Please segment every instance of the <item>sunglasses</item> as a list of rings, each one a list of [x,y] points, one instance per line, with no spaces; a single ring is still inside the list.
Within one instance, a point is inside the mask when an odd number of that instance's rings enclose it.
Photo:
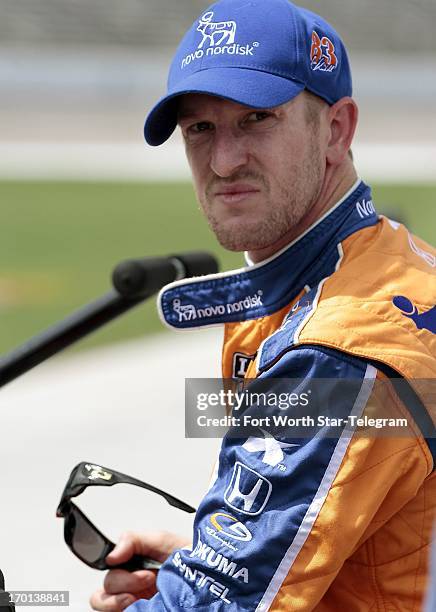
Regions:
[[[119,472],[86,462],[81,462],[73,468],[64,490],[55,516],[64,518],[64,534],[65,542],[74,554],[83,562],[92,568],[100,570],[115,569],[124,569],[128,571],[133,571],[143,569],[157,569],[161,568],[161,563],[150,558],[139,555],[133,555],[127,562],[116,565],[108,565],[105,559],[108,554],[115,548],[115,544],[99,531],[80,509],[70,499],[77,496],[90,486],[111,486],[122,483],[138,486],[161,496],[172,506],[189,513],[194,513],[195,509],[177,498],[149,484]]]

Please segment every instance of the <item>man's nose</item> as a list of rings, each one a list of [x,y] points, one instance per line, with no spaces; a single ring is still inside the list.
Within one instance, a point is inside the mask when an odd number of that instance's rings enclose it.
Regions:
[[[210,165],[215,174],[222,178],[231,177],[234,173],[247,164],[248,160],[248,152],[244,135],[234,133],[232,130],[217,130],[214,137],[211,154]]]

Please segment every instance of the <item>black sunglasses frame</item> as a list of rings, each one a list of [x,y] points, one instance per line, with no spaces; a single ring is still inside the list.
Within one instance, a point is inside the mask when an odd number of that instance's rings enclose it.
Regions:
[[[195,509],[177,498],[149,484],[127,475],[89,462],[81,462],[74,467],[66,484],[56,512],[56,516],[64,518],[64,539],[69,548],[79,559],[90,567],[100,570],[117,569],[124,569],[128,571],[133,571],[141,569],[152,569],[156,570],[161,567],[161,563],[147,557],[135,555],[125,563],[116,565],[108,565],[105,558],[114,548],[115,544],[105,536],[70,499],[79,495],[89,486],[111,486],[122,483],[135,485],[146,489],[163,497],[171,505],[189,513],[194,513]],[[78,521],[82,521],[103,543],[102,551],[98,559],[94,560],[87,559],[75,549],[74,536]]]

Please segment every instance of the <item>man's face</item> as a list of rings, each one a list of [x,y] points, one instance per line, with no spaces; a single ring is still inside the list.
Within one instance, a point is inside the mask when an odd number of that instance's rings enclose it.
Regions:
[[[183,135],[198,200],[219,242],[227,249],[237,251],[262,249],[281,242],[303,218],[313,205],[320,193],[325,173],[325,158],[323,154],[318,117],[309,119],[308,107],[310,94],[303,92],[292,101],[274,109],[253,109],[224,99],[202,94],[190,94],[182,97],[179,110],[179,122]]]

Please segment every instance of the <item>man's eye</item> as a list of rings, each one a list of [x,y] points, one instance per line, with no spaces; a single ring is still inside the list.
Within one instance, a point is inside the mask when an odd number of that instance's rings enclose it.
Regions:
[[[192,125],[188,128],[188,132],[195,133],[193,134],[204,132],[210,130],[212,126],[213,125],[208,122],[199,122],[197,123]]]
[[[248,122],[260,122],[266,119],[272,115],[266,111],[255,111],[248,116],[246,120]]]

